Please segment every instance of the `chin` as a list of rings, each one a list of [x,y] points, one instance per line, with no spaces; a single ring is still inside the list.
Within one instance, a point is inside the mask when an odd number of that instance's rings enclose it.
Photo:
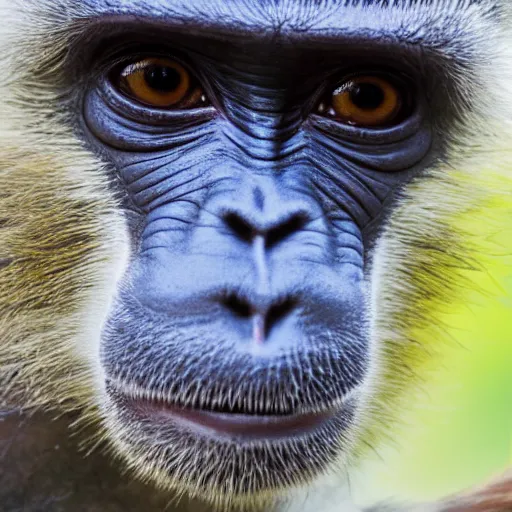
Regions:
[[[309,484],[327,472],[350,451],[351,434],[354,427],[358,400],[355,395],[315,411],[297,411],[287,414],[266,413],[248,414],[241,411],[229,412],[204,404],[202,408],[178,405],[155,393],[144,391],[134,386],[110,382],[106,388],[105,416],[107,427],[116,450],[142,478],[167,491],[183,493],[221,507],[234,506],[248,508],[285,496],[292,490]]]

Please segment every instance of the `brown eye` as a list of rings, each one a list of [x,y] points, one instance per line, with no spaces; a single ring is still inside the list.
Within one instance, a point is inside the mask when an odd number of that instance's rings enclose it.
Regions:
[[[404,109],[407,105],[407,98],[403,91],[390,81],[380,76],[368,75],[353,76],[347,80],[332,93],[331,106],[329,113],[339,120],[348,124],[364,127],[378,127],[389,126],[403,118]]]
[[[121,72],[119,79],[119,85],[123,92],[141,103],[154,107],[167,109],[172,108],[191,108],[199,106],[206,101],[202,89],[195,82],[189,71],[181,63],[168,58],[158,57],[156,58],[148,58],[126,66]]]

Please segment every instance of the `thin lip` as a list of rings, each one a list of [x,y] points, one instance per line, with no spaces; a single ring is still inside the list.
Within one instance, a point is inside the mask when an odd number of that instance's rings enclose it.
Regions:
[[[159,426],[171,425],[205,437],[246,441],[271,440],[287,439],[304,436],[318,430],[339,413],[341,408],[332,408],[319,412],[309,412],[286,415],[258,415],[234,413],[224,413],[198,409],[186,408],[166,402],[128,396],[117,390],[110,390],[109,394],[117,404],[121,404],[124,411],[132,413],[137,419],[150,422]]]

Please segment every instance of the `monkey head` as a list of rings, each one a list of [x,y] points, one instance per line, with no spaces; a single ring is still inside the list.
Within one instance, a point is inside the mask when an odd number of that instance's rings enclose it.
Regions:
[[[437,343],[420,335],[457,290],[476,240],[457,223],[460,216],[480,209],[497,193],[488,176],[505,176],[504,143],[509,140],[510,83],[505,72],[508,13],[500,2],[412,2],[399,6],[385,2],[229,1],[61,1],[0,3],[13,28],[2,35],[0,65],[12,71],[1,78],[0,187],[0,306],[2,310],[2,375],[11,397],[27,405],[81,410],[83,417],[135,473],[163,488],[197,496],[223,506],[261,503],[311,482],[347,462],[389,424],[400,407],[400,395]]]

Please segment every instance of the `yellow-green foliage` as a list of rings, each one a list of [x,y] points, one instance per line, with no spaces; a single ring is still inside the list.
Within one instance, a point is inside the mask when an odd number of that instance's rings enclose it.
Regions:
[[[396,314],[401,316],[404,309],[411,319],[404,327],[405,337],[413,342],[404,352],[405,340],[395,336],[386,347],[386,355],[392,363],[388,368],[388,386],[393,389],[399,365],[405,363],[416,376],[416,392],[410,388],[401,397],[400,421],[388,435],[388,443],[377,449],[379,457],[372,457],[359,469],[364,475],[364,490],[357,488],[362,479],[354,476],[354,487],[362,502],[370,502],[396,496],[413,501],[430,500],[478,483],[501,471],[512,462],[510,448],[512,437],[512,181],[504,175],[490,172],[465,179],[459,172],[456,185],[444,189],[443,193],[452,198],[457,207],[451,215],[442,217],[447,224],[440,227],[430,226],[432,236],[405,271],[413,274],[410,300],[396,307]],[[441,251],[436,248],[436,237],[445,230],[454,242]],[[460,207],[467,193],[480,195],[480,201],[465,209]],[[385,417],[396,418],[396,402],[391,402]],[[377,396],[376,412],[382,400],[389,401],[389,396]],[[435,208],[429,215],[434,220],[440,214]],[[428,288],[432,293],[418,292],[423,287]],[[382,300],[393,300],[388,296]]]

